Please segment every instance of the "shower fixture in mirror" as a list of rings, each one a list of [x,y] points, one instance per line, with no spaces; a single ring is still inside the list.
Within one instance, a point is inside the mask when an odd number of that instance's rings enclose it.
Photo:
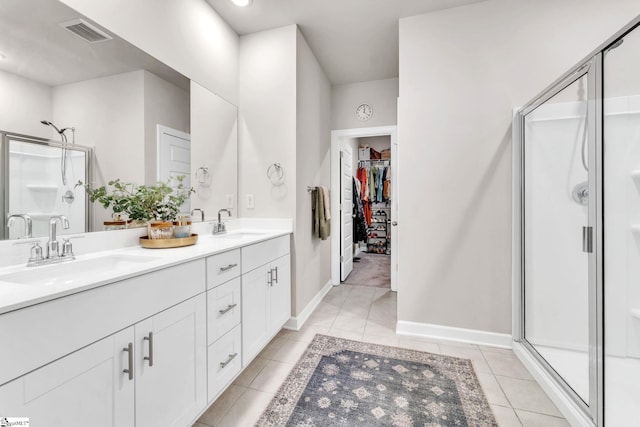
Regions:
[[[43,237],[48,235],[49,220],[52,216],[63,215],[69,219],[69,229],[63,230],[65,234],[88,232],[89,207],[83,191],[76,191],[74,184],[79,180],[87,181],[90,177],[89,168],[91,160],[91,148],[77,145],[69,145],[27,136],[0,132],[2,150],[2,154],[6,161],[3,166],[4,170],[0,181],[4,190],[4,198],[0,203],[3,207],[0,219],[7,228],[2,227],[3,237],[12,239],[28,237]],[[24,221],[8,220],[16,216]]]
[[[75,11],[57,0],[3,0],[0,4],[0,50],[6,58],[0,62],[0,130],[13,135],[26,135],[29,141],[52,141],[51,146],[66,143],[71,146],[92,148],[90,179],[91,187],[99,187],[115,179],[138,184],[156,184],[159,174],[160,128],[170,129],[188,136],[197,128],[199,134],[192,137],[187,151],[180,153],[178,160],[186,162],[183,168],[194,183],[196,168],[203,166],[233,180],[221,185],[214,179],[193,198],[199,205],[237,199],[237,108],[204,88],[198,87],[197,99],[206,97],[214,99],[206,113],[192,118],[192,109],[200,107],[192,98],[193,85],[188,78]],[[56,186],[57,200],[64,196],[75,207],[83,190],[74,186],[78,179],[72,180],[60,171],[60,179],[47,185]],[[104,221],[112,218],[111,213],[98,204],[91,204],[89,222],[82,227],[88,231],[102,231]],[[28,194],[27,181],[21,182],[20,175],[11,175],[0,190],[7,194]],[[66,162],[57,156],[58,168],[71,168],[73,151],[69,149]],[[9,166],[11,156],[8,148],[0,151],[0,164]],[[5,222],[0,233],[1,239],[18,237],[8,230]],[[230,153],[223,163],[213,154]],[[83,230],[81,225],[71,222],[72,229]],[[4,206],[3,215],[7,214],[9,206]]]

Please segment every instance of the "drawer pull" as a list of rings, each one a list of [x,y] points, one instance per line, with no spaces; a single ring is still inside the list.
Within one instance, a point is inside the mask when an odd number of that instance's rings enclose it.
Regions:
[[[128,369],[124,369],[123,372],[128,374],[128,378],[129,380],[133,380],[134,376],[133,353],[133,344],[129,343],[127,347],[123,348],[123,351],[128,353]]]
[[[221,369],[222,368],[224,368],[235,359],[238,354],[239,353],[233,353],[235,354],[230,354],[228,359],[224,362],[220,362]]]
[[[224,315],[225,314],[237,306],[237,304],[233,303],[235,304],[230,304],[226,309],[220,310],[219,311],[220,315]]]
[[[149,357],[145,356],[143,359],[148,361],[150,367],[154,366],[153,365],[153,332],[149,332],[149,335],[144,337],[144,340],[149,341]]]
[[[227,265],[229,266],[224,267],[220,267],[220,271],[225,272],[223,271],[227,271],[233,268],[238,266],[237,262],[232,264]]]

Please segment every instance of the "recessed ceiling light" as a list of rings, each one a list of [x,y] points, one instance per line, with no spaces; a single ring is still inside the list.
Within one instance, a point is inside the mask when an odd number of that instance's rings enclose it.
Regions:
[[[252,4],[252,0],[231,0],[234,4],[240,7],[246,7]]]

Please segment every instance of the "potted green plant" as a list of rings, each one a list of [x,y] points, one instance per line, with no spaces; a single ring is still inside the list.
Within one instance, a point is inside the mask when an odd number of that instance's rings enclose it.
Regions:
[[[89,184],[85,184],[81,181],[77,182],[76,187],[80,186],[85,188],[91,202],[98,202],[106,209],[111,208],[114,214],[125,215],[131,220],[144,224],[152,220],[173,221],[176,217],[180,210],[180,206],[196,191],[192,188],[185,187],[183,183],[185,176],[179,176],[175,178],[177,185],[171,186],[172,182],[159,182],[154,185],[138,185],[117,179],[109,181],[107,185],[92,189]]]

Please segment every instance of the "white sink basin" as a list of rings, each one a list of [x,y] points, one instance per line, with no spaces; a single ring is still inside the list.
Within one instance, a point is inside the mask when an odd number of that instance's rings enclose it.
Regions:
[[[45,286],[49,286],[63,284],[71,284],[86,279],[87,275],[95,276],[101,273],[126,268],[159,259],[155,257],[136,255],[113,254],[108,256],[85,260],[75,260],[47,266],[31,267],[28,270],[16,273],[12,273],[0,276],[0,281],[20,284],[24,285]]]

